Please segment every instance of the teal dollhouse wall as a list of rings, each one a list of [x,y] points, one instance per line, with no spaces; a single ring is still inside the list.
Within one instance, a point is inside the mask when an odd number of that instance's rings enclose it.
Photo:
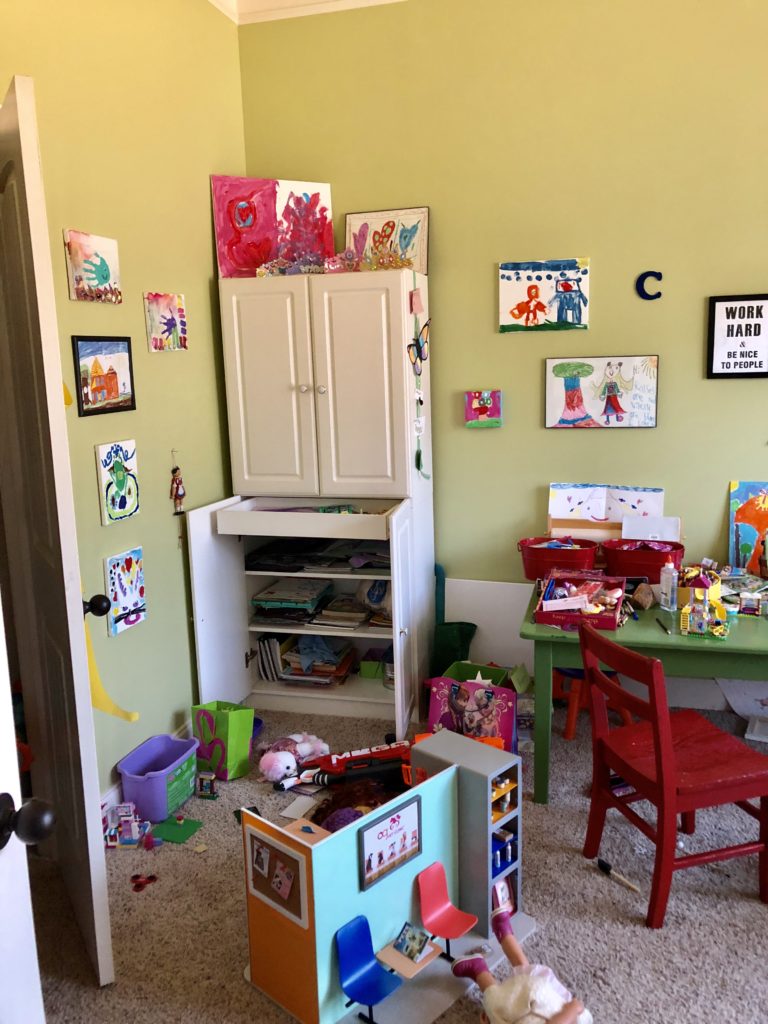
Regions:
[[[374,948],[379,949],[392,940],[405,920],[420,923],[415,878],[420,871],[436,860],[442,861],[446,870],[450,896],[456,900],[458,896],[458,860],[456,839],[458,826],[458,769],[453,767],[427,780],[412,791],[386,805],[387,812],[394,813],[417,792],[421,798],[421,853],[364,891],[359,890],[358,835],[360,828],[382,816],[382,808],[378,808],[313,849],[313,864],[319,1015],[320,1024],[332,1024],[346,1013],[345,998],[339,988],[334,936],[337,929],[359,914],[365,915],[370,923]]]

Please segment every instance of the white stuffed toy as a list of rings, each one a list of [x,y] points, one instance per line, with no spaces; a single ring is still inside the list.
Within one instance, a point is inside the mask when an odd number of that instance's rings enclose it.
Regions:
[[[276,740],[266,748],[259,761],[259,768],[265,780],[275,783],[298,774],[298,770],[304,762],[329,753],[329,745],[316,736],[305,733],[296,733]]]

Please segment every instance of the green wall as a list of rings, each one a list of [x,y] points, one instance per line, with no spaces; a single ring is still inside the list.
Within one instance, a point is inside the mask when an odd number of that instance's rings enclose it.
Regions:
[[[545,531],[548,482],[571,480],[665,487],[667,514],[681,515],[690,556],[726,557],[728,480],[767,478],[765,408],[768,380],[705,380],[706,296],[768,292],[766,99],[768,6],[751,0],[647,0],[642,4],[621,0],[510,2],[506,0],[410,0],[400,4],[244,27],[240,34],[248,174],[331,182],[338,246],[343,244],[344,212],[429,205],[431,345],[437,557],[451,577],[502,580],[523,578],[516,540]],[[658,428],[649,431],[545,431],[543,371],[545,357],[660,354]],[[497,332],[497,266],[500,261],[572,257],[592,259],[590,330],[536,335],[530,339]],[[464,389],[503,388],[505,421],[502,430],[471,431],[462,427]],[[635,295],[634,279],[648,268],[664,273],[662,300],[644,303]]]
[[[103,620],[90,620],[97,660],[107,692],[123,707],[141,712],[136,725],[94,711],[101,788],[111,785],[114,762],[149,735],[176,730],[189,716],[195,675],[185,554],[178,541],[180,522],[169,499],[171,448],[177,449],[191,508],[230,493],[209,185],[210,173],[244,173],[243,130],[236,26],[205,0],[134,0],[129,4],[95,5],[75,0],[26,4],[0,0],[0,94],[16,73],[34,79],[54,274],[64,380],[75,394],[71,334],[124,334],[132,337],[137,411],[82,420],[73,405],[67,411],[83,587],[88,595],[104,590],[103,558],[141,544],[145,551],[148,620],[120,637],[108,640]],[[69,227],[118,239],[124,302],[118,307],[75,302],[68,298],[62,232]],[[100,525],[94,450],[96,443],[136,439],[142,502],[139,515],[120,525]],[[142,291],[177,291],[185,294],[190,336],[188,353],[149,354],[146,343]]]

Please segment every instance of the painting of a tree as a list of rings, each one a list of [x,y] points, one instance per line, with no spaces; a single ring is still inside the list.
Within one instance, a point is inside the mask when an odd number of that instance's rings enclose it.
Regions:
[[[601,426],[585,408],[581,384],[582,378],[591,376],[594,371],[593,365],[585,362],[563,362],[555,365],[552,369],[553,375],[563,380],[564,388],[564,407],[559,419],[553,426],[560,427],[597,427]]]

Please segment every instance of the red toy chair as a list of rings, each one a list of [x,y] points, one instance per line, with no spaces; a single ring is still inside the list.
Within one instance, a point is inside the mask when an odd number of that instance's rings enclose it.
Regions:
[[[608,808],[617,808],[657,846],[646,925],[657,929],[663,924],[673,871],[749,854],[758,854],[759,897],[768,904],[768,758],[721,730],[693,710],[669,712],[662,662],[630,651],[604,637],[587,624],[580,625],[580,642],[591,700],[593,756],[593,778],[590,813],[583,853],[589,859],[597,856]],[[696,810],[733,802],[760,822],[758,840],[676,857],[677,817],[681,814],[683,832],[694,833]],[[631,694],[601,669],[600,663],[648,687],[648,701]],[[606,702],[624,708],[641,721],[628,726],[609,727]],[[656,828],[638,815],[628,804],[645,798],[657,808]],[[609,783],[612,770],[634,787],[635,792],[625,796],[614,796]],[[759,808],[747,801],[760,797]]]
[[[573,740],[575,736],[578,716],[580,710],[589,709],[589,689],[584,678],[584,673],[582,669],[555,668],[552,673],[553,698],[567,701],[567,708],[566,721],[563,732],[563,738],[567,740]],[[621,716],[624,724],[628,725],[632,724],[632,719],[628,712],[622,709],[616,709]],[[613,711],[612,705],[608,704]]]
[[[467,933],[477,922],[477,916],[460,910],[451,903],[448,895],[445,869],[441,862],[436,861],[417,875],[421,916],[424,928],[430,932],[432,938],[439,937],[446,941],[446,951],[440,955],[451,961],[450,939],[456,939]]]

